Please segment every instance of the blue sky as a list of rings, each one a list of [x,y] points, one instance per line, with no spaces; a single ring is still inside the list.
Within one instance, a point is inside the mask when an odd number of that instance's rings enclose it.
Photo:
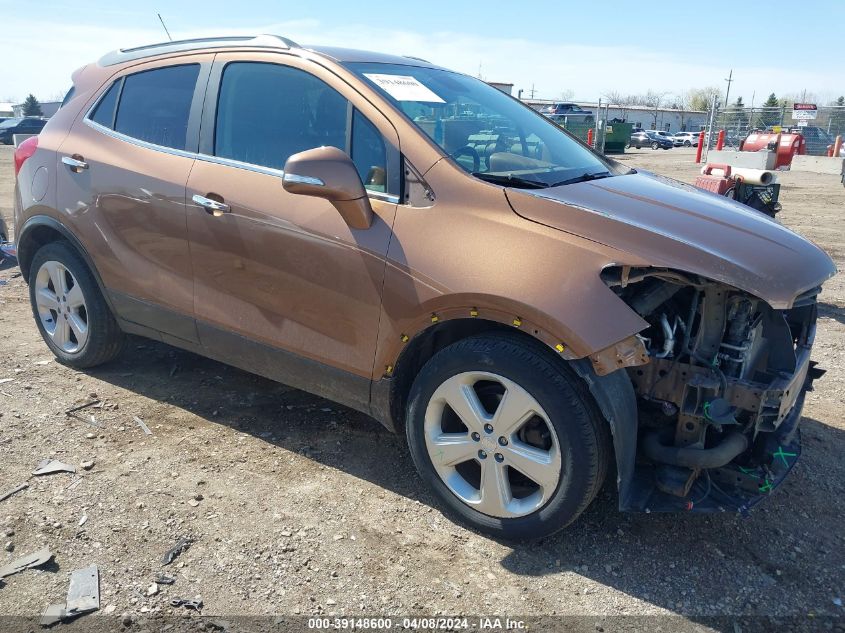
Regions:
[[[539,3],[442,1],[409,2],[322,0],[318,2],[224,1],[153,3],[142,0],[123,7],[117,3],[61,0],[26,3],[0,0],[4,26],[0,47],[0,100],[22,100],[30,91],[43,100],[51,100],[68,89],[71,71],[111,49],[159,41],[166,38],[155,14],[161,12],[174,38],[237,33],[280,33],[304,44],[329,44],[419,56],[454,69],[496,81],[512,82],[527,93],[533,86],[538,97],[592,100],[610,92],[643,93],[650,89],[673,96],[692,88],[715,84],[724,90],[729,69],[735,70],[730,101],[740,94],[748,105],[754,93],[757,104],[773,91],[779,96],[800,96],[805,89],[810,97],[824,104],[845,92],[845,1],[820,0],[804,8],[793,0],[731,3],[721,12],[701,2],[634,0],[623,2],[547,2]],[[793,33],[789,47],[776,35],[780,31]],[[833,27],[829,33],[820,30],[825,24]]]

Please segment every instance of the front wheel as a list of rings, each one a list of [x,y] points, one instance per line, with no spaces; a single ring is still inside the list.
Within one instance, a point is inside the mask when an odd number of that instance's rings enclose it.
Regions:
[[[53,353],[62,363],[77,368],[89,368],[106,362],[117,356],[123,348],[124,336],[104,299],[92,274],[78,253],[66,242],[53,242],[45,245],[36,252],[30,268],[29,289],[33,314],[40,333]]]
[[[659,149],[660,145],[656,142],[653,142],[651,146],[653,150],[655,150]]]
[[[540,344],[507,335],[485,335],[462,340],[441,350],[424,366],[412,385],[408,408],[407,433],[411,454],[421,478],[430,486],[451,514],[488,535],[517,540],[541,538],[560,530],[576,519],[597,494],[606,473],[609,449],[609,430],[581,379]]]

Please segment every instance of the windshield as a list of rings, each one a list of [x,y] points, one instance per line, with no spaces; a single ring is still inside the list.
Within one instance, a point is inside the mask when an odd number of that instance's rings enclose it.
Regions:
[[[371,84],[466,171],[481,179],[509,186],[524,187],[545,187],[619,173],[610,163],[603,160],[573,139],[547,118],[500,91],[477,79],[445,70],[394,64],[370,63],[348,63],[349,67]]]
[[[20,123],[24,119],[20,118],[14,118],[3,121],[0,125],[0,128],[4,128],[13,127]]]

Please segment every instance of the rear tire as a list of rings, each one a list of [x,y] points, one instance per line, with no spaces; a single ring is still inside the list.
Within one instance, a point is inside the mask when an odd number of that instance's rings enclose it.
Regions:
[[[450,515],[491,536],[516,540],[536,539],[550,535],[572,523],[593,500],[604,481],[611,449],[609,429],[582,380],[541,343],[508,334],[474,336],[446,347],[429,360],[414,380],[409,399],[406,431],[412,458],[422,479],[430,486]]]
[[[89,368],[108,362],[120,354],[124,346],[125,338],[103,297],[98,285],[83,259],[68,243],[59,241],[46,244],[37,251],[30,266],[29,287],[30,299],[34,318],[41,334],[50,349],[60,362],[75,368]]]

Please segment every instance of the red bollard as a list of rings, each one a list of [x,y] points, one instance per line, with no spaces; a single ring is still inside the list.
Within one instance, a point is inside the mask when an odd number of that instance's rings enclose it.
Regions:
[[[699,135],[697,151],[695,163],[701,163],[701,160],[703,151],[705,132],[702,130]]]
[[[720,130],[717,137],[717,143],[716,148],[719,152],[723,149],[724,145],[725,134],[725,130]]]
[[[835,138],[833,148],[832,156],[837,157],[837,158],[841,156],[841,150],[843,143],[843,139],[842,135],[837,135]]]
[[[591,147],[593,146],[593,135],[594,131],[593,128],[590,128],[587,133],[587,145]]]
[[[833,145],[829,145],[827,146],[826,155],[828,157],[833,157]]]

